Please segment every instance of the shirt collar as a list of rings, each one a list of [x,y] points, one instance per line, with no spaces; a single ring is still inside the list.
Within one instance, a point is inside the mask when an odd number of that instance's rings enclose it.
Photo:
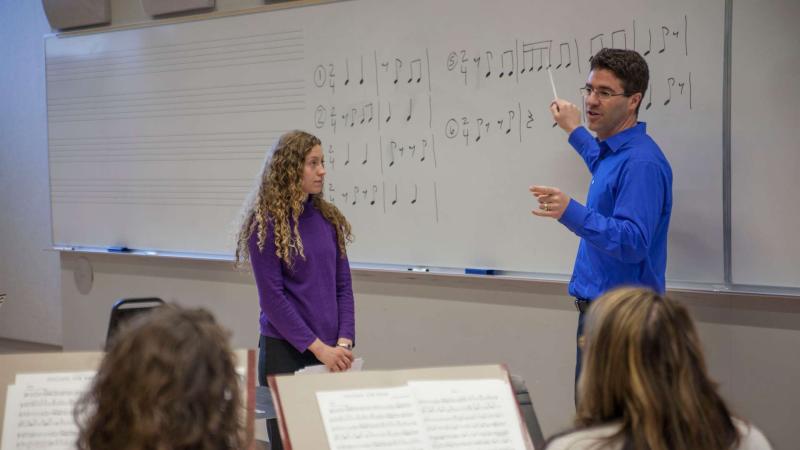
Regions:
[[[630,128],[624,130],[610,137],[603,141],[598,140],[599,143],[614,152],[618,151],[623,146],[629,142],[629,141],[638,136],[646,133],[646,123],[639,121],[637,124]]]

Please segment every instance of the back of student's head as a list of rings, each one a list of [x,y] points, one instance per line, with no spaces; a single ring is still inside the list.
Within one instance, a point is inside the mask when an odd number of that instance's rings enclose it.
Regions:
[[[728,409],[717,392],[717,386],[708,376],[698,336],[687,310],[681,305],[648,289],[624,288],[608,293],[592,303],[585,329],[583,370],[579,383],[579,400],[576,422],[581,428],[621,420],[622,428],[616,438],[625,440],[632,448],[655,450],[677,449],[692,450],[730,449],[738,437]]]
[[[234,358],[228,344],[229,334],[219,326],[208,311],[201,309],[184,309],[170,304],[132,320],[118,333],[101,364],[90,389],[79,401],[75,412],[80,431],[77,446],[83,450],[113,449],[118,450],[168,450],[233,449],[242,447],[241,403]]]

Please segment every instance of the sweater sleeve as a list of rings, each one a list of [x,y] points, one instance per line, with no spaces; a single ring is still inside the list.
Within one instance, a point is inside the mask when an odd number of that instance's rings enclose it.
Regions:
[[[261,310],[265,313],[270,324],[278,330],[282,337],[300,352],[304,352],[314,341],[317,337],[305,322],[285,294],[284,285],[283,265],[281,260],[276,254],[273,230],[270,224],[263,250],[258,250],[256,233],[252,236],[249,243],[250,257],[258,291]]]
[[[338,320],[339,326],[338,337],[350,339],[355,343],[355,324],[354,299],[349,261],[346,255],[342,255],[337,244],[336,273],[336,290],[338,306]]]

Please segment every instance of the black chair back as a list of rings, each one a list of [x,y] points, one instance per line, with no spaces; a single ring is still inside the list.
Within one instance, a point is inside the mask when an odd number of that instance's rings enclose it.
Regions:
[[[154,297],[149,298],[142,298],[120,299],[114,303],[112,307],[108,327],[106,341],[106,351],[111,341],[121,324],[136,316],[153,309],[164,304],[164,300]]]

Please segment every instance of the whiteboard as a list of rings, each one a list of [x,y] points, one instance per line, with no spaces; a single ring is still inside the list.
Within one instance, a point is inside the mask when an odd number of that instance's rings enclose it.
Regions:
[[[321,137],[328,166],[325,194],[352,222],[356,240],[349,251],[352,262],[486,268],[557,275],[570,273],[579,239],[557,222],[532,216],[535,204],[528,191],[529,184],[555,185],[583,203],[591,176],[551,119],[547,107],[553,96],[545,69],[550,65],[560,97],[578,103],[588,72],[588,58],[602,47],[625,47],[646,53],[652,81],[640,115],[672,164],[674,175],[674,206],[669,239],[669,280],[718,284],[723,281],[722,136],[722,86],[725,0],[703,2],[619,0],[607,9],[587,0],[569,2],[448,0],[353,1],[90,35],[48,38],[46,44],[49,140],[54,244],[232,254],[240,206],[271,144],[284,131],[300,127]]]
[[[800,190],[800,130],[796,107],[800,102],[800,90],[797,86],[797,72],[800,67],[800,56],[796,43],[800,37],[796,22],[800,17],[800,3],[790,0],[771,0],[762,2],[735,1],[733,12],[732,45],[732,83],[740,88],[732,90],[731,164],[732,203],[731,207],[732,263],[732,281],[739,284],[800,287],[800,211],[797,207]]]

